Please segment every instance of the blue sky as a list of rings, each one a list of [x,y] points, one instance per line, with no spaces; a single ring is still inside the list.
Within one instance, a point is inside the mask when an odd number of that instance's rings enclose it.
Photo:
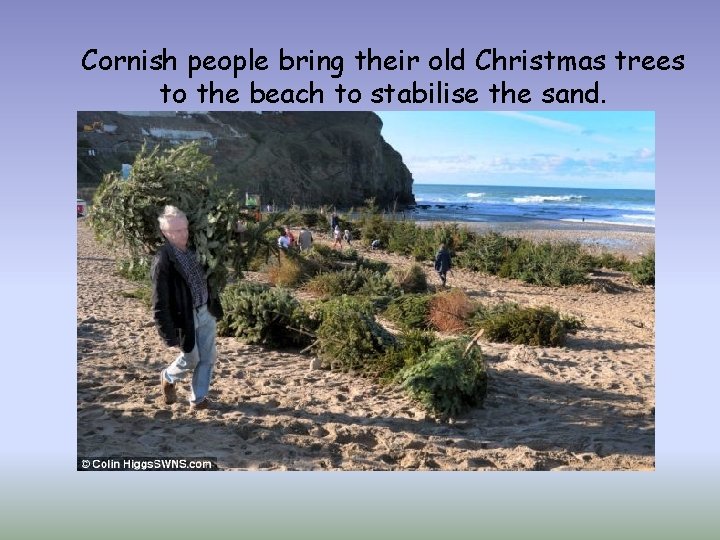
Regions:
[[[399,112],[377,112],[383,122],[382,135],[402,156],[405,163],[413,174],[416,183],[538,186],[655,189],[655,112],[620,111],[510,112],[453,112],[403,111]]]

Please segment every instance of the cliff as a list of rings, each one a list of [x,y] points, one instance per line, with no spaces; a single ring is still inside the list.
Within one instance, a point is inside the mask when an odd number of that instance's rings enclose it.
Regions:
[[[119,170],[122,163],[131,163],[142,144],[167,146],[197,139],[215,163],[219,183],[230,185],[242,192],[260,193],[263,201],[285,206],[295,203],[303,206],[334,205],[341,207],[360,206],[367,198],[374,197],[381,208],[415,203],[412,193],[412,177],[399,154],[381,137],[382,121],[372,112],[291,112],[258,114],[250,112],[174,113],[129,113],[84,111],[78,113],[78,189],[82,191],[97,185],[106,171]]]

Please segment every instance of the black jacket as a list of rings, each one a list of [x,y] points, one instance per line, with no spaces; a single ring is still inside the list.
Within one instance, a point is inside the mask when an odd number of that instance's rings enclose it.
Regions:
[[[158,250],[153,260],[151,274],[153,287],[152,292],[152,303],[154,318],[160,335],[169,347],[178,346],[185,352],[191,352],[195,346],[194,309],[192,296],[190,287],[185,278],[180,265],[175,256],[172,246],[167,243]],[[222,318],[223,314],[220,302],[208,282],[208,311],[217,319]]]
[[[437,253],[435,258],[435,262],[434,266],[436,271],[441,272],[446,272],[451,269],[451,257],[449,252],[445,249],[440,249]]]

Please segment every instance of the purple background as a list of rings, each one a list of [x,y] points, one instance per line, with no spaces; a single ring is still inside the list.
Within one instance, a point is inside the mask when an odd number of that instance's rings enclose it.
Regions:
[[[420,4],[366,1],[342,8],[340,2],[206,3],[123,2],[77,6],[35,2],[13,3],[3,9],[1,29],[3,127],[0,131],[2,159],[3,291],[4,374],[2,388],[2,475],[60,499],[64,483],[79,483],[78,502],[91,497],[81,486],[95,484],[101,492],[113,484],[74,473],[76,448],[75,398],[76,376],[76,221],[70,209],[76,185],[76,110],[273,109],[266,105],[200,106],[194,96],[184,105],[161,105],[160,84],[190,88],[211,78],[219,85],[246,88],[247,74],[236,80],[216,72],[188,81],[184,70],[186,54],[244,54],[250,46],[267,53],[274,67],[276,51],[282,46],[296,53],[352,54],[368,47],[389,55],[403,49],[425,57],[447,48],[465,47],[469,63],[477,50],[492,46],[506,52],[612,55],[619,49],[639,55],[685,55],[685,71],[618,73],[610,64],[606,71],[574,74],[537,72],[489,73],[466,68],[465,72],[359,73],[347,63],[341,83],[367,90],[388,82],[445,80],[453,85],[482,88],[503,79],[518,87],[589,86],[598,78],[605,104],[577,108],[596,110],[655,110],[657,135],[657,471],[649,475],[617,475],[605,485],[619,496],[610,511],[619,511],[631,501],[650,497],[663,502],[679,518],[685,510],[671,502],[694,493],[708,509],[717,505],[718,450],[716,391],[719,368],[713,346],[717,332],[717,172],[710,160],[717,152],[717,16],[709,2],[687,1],[671,8],[655,2],[638,3],[609,1],[582,6],[577,2],[515,2],[504,4],[460,1],[419,8]],[[165,46],[179,58],[178,72],[84,72],[79,65],[83,53],[91,47],[112,55],[154,51]],[[268,71],[249,75],[267,86],[300,86],[311,80],[337,82],[326,74]],[[513,478],[514,489],[537,484],[554,490],[558,475],[536,475],[530,480]],[[414,492],[402,475],[375,475],[409,498]],[[158,476],[135,475],[130,483],[145,491],[151,484],[162,491]],[[476,480],[501,490],[507,481],[500,475],[484,475]],[[428,479],[422,490],[432,494],[432,484],[460,483],[443,474]],[[509,110],[563,109],[568,106],[545,106],[536,99],[531,105],[504,107]],[[573,485],[573,490],[592,490],[593,475],[583,475]],[[294,487],[308,487],[318,475],[290,476]],[[491,508],[493,503],[470,488],[478,504]],[[340,110],[330,93],[324,107],[304,108]],[[483,92],[480,103],[467,109],[493,109]],[[262,485],[263,476],[246,475],[244,482]],[[192,479],[193,483],[216,486],[218,479]],[[572,494],[559,489],[555,496],[572,500]],[[351,108],[374,109],[369,103]],[[188,485],[185,477],[172,485]]]

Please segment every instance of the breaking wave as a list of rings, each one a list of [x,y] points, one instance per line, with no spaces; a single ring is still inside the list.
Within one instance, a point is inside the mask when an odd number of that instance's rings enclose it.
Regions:
[[[513,202],[520,204],[535,204],[547,202],[562,202],[574,200],[580,200],[585,198],[585,196],[579,195],[559,195],[555,196],[551,195],[532,195],[534,196],[514,197]]]

